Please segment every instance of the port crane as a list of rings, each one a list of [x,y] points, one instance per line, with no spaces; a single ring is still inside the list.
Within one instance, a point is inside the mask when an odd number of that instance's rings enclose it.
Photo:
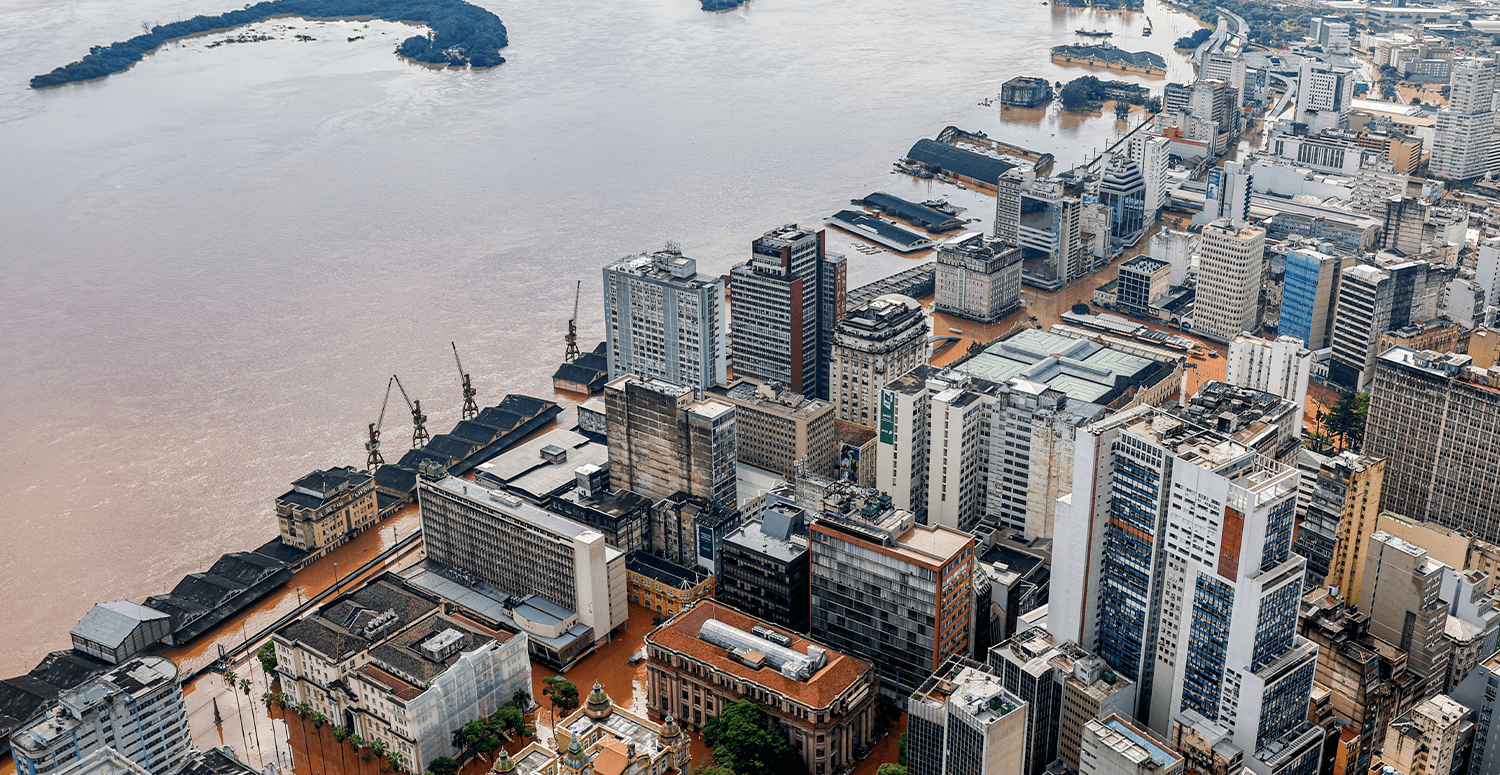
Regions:
[[[573,363],[580,355],[579,349],[577,345],[576,320],[578,316],[579,298],[581,291],[581,279],[575,287],[575,307],[573,315],[568,322],[568,330],[565,336],[566,347],[565,354],[565,363]]]
[[[474,418],[479,412],[475,399],[477,392],[472,386],[470,375],[463,368],[454,342],[450,342],[453,350],[461,381],[463,397],[463,402],[461,414],[461,419],[466,420]]]
[[[412,445],[414,449],[423,447],[431,437],[425,426],[427,416],[421,412],[420,399],[414,402],[408,395],[398,377],[393,374],[392,379],[406,401],[412,414],[413,428]]]
[[[367,461],[367,470],[374,470],[385,463],[380,451],[380,437],[383,419],[389,400],[392,385],[394,381],[394,375],[388,382],[380,413],[377,422],[369,424],[369,437],[365,445],[368,454]]]

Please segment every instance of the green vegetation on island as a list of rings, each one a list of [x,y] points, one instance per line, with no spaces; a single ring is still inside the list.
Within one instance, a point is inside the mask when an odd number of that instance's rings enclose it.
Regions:
[[[1207,28],[1199,28],[1189,35],[1181,37],[1174,44],[1177,49],[1195,49],[1210,38],[1214,30]]]
[[[94,46],[84,58],[31,79],[31,88],[41,88],[94,79],[121,72],[169,41],[209,32],[223,30],[282,16],[317,18],[374,17],[391,21],[419,23],[430,27],[430,34],[409,37],[396,48],[399,55],[421,62],[456,66],[493,67],[505,62],[498,50],[508,44],[505,26],[496,14],[462,0],[267,0],[216,16],[197,16],[187,20],[152,26],[147,33],[105,46]]]

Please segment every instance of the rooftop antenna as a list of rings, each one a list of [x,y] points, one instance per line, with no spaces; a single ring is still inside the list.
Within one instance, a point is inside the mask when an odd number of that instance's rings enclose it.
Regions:
[[[425,426],[427,416],[421,412],[420,400],[412,401],[406,392],[398,376],[393,375],[392,379],[405,399],[412,414],[413,426],[412,446],[414,449],[423,447],[431,437]]]
[[[381,409],[377,422],[369,424],[369,438],[365,445],[368,453],[367,462],[367,470],[374,470],[385,463],[380,451],[380,437],[384,414],[389,400],[391,387],[394,381],[394,375],[388,382]]]
[[[575,287],[575,307],[573,315],[568,322],[568,330],[565,336],[566,347],[565,354],[565,363],[572,363],[581,355],[577,345],[576,320],[578,315],[579,297],[581,290],[581,279]]]
[[[476,391],[472,386],[470,376],[463,368],[454,342],[450,342],[461,379],[463,402],[461,415],[463,420],[473,419],[479,412],[475,401]]]

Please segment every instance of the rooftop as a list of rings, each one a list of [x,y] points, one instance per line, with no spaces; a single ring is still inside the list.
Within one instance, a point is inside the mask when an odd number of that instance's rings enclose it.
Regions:
[[[506,493],[485,488],[479,484],[451,476],[436,482],[425,482],[427,487],[443,491],[505,516],[521,520],[556,536],[569,539],[577,538],[585,533],[597,533],[590,528],[519,499]]]
[[[962,708],[980,724],[987,727],[1027,704],[1006,689],[1000,677],[974,662],[956,656],[950,658],[938,671],[924,682],[911,697],[911,702],[946,708],[951,704]]]
[[[1027,328],[987,347],[982,351],[953,365],[953,368],[992,382],[1003,383],[1015,377],[1063,391],[1071,399],[1106,405],[1116,400],[1130,387],[1144,383],[1164,372],[1164,364],[1104,346],[1095,342]]]
[[[752,521],[743,525],[738,529],[724,538],[725,544],[731,544],[762,555],[783,563],[789,563],[806,554],[808,550],[806,538],[794,536],[786,540],[767,535],[763,530],[763,521]]]
[[[1101,731],[1100,742],[1134,761],[1139,762],[1149,758],[1159,767],[1168,767],[1182,761],[1182,757],[1168,748],[1165,743],[1159,741],[1148,731],[1133,724],[1128,720],[1115,713],[1102,720],[1089,721],[1090,725],[1097,724]]]
[[[993,186],[1005,172],[1018,165],[930,139],[921,139],[915,143],[905,156],[912,161],[945,170]]]
[[[71,631],[71,635],[99,644],[111,649],[119,647],[139,625],[145,622],[171,618],[168,614],[128,601],[115,601],[95,605]]]
[[[696,565],[688,567],[679,565],[639,550],[627,555],[627,571],[639,574],[675,589],[691,589],[704,582],[711,575],[706,569]]]
[[[703,600],[679,614],[646,636],[647,644],[685,655],[740,680],[757,685],[774,694],[788,697],[812,708],[829,708],[873,670],[869,663],[825,647],[827,662],[805,681],[798,681],[772,669],[755,669],[731,658],[728,651],[698,637],[704,622],[712,619],[747,632],[758,626],[766,628],[770,625],[712,600]],[[805,654],[808,647],[821,645],[792,633],[783,633],[791,637],[788,649]]]

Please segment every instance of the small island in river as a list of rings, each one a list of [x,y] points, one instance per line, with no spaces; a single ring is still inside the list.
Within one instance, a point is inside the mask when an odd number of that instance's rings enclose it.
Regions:
[[[197,16],[190,19],[152,27],[147,33],[105,46],[94,46],[84,58],[31,79],[30,86],[37,89],[100,78],[126,69],[169,41],[285,16],[315,18],[350,18],[361,17],[426,24],[432,33],[408,38],[399,45],[395,53],[419,62],[457,66],[494,67],[505,61],[498,51],[508,44],[506,29],[500,18],[490,11],[461,0],[267,0],[216,16]]]

